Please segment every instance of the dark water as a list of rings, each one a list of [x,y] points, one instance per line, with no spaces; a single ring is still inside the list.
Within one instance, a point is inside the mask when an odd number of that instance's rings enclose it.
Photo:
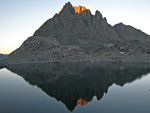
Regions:
[[[142,63],[130,64],[129,63],[123,64],[102,63],[100,64],[53,64],[21,65],[11,65],[4,68],[0,70],[0,113],[71,113],[69,112],[76,113],[150,113],[150,73],[150,64],[140,64]]]

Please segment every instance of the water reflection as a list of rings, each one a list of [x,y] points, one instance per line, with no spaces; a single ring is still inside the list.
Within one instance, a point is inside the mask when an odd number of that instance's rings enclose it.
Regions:
[[[150,72],[149,64],[136,63],[128,64],[130,63],[116,64],[111,63],[91,64],[68,64],[62,63],[64,64],[44,64],[14,65],[10,65],[6,67],[12,72],[16,73],[21,76],[32,85],[36,85],[40,88],[50,96],[55,98],[58,101],[62,101],[70,111],[74,110],[75,106],[80,105],[85,105],[92,101],[92,97],[96,96],[99,101],[107,91],[110,86],[115,83],[116,84],[122,86],[127,83],[129,83],[141,77],[149,72]]]

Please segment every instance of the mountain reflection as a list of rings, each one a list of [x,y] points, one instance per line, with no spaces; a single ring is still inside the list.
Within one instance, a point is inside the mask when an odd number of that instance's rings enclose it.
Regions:
[[[105,92],[106,94],[108,90],[108,89],[111,85],[115,83],[116,84],[122,86],[127,83],[131,82],[137,79],[137,78],[141,78],[144,74],[147,74],[150,70],[148,64],[136,63],[128,64],[130,63],[116,64],[111,63],[91,64],[68,64],[62,63],[64,64],[42,64],[10,65],[6,67],[12,72],[16,73],[21,76],[28,82],[32,85],[36,85],[40,88],[50,96],[55,98],[58,101],[62,101],[70,111],[74,110],[75,106],[80,105],[86,105],[87,103],[92,101],[93,96],[96,96],[99,101],[103,96]]]
[[[87,101],[85,100],[80,98],[80,99],[77,100],[77,104],[82,106],[87,104],[89,102]],[[88,101],[90,102],[92,101]]]

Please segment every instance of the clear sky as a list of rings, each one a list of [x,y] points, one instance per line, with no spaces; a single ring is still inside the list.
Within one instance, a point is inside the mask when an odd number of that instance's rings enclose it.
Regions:
[[[11,52],[17,48],[22,44],[24,40],[33,35],[34,31],[40,27],[47,19],[51,18],[54,14],[59,12],[64,4],[69,1],[67,0],[0,0],[0,53],[9,53]],[[103,15],[103,16],[107,18],[109,24],[113,25],[120,22],[123,22],[124,24],[131,25],[143,31],[148,34],[150,34],[150,0],[70,0],[73,6],[74,5],[79,6],[77,5],[82,5],[91,10],[93,14],[94,14],[96,10],[99,10]]]

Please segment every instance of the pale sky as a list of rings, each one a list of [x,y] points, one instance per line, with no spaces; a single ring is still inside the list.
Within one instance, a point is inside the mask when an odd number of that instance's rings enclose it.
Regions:
[[[54,14],[59,12],[63,6],[69,0],[0,0],[0,53],[9,53],[16,49],[17,48],[30,36],[32,36],[35,31],[36,30],[47,20],[54,16]],[[97,9],[98,10],[102,13],[103,16],[107,18],[108,23],[112,25],[116,24],[120,22],[123,22],[124,24],[131,25],[143,31],[148,34],[150,34],[150,0],[70,0],[71,4],[76,6],[80,5],[85,6],[85,7],[90,9],[92,11],[93,15]]]

